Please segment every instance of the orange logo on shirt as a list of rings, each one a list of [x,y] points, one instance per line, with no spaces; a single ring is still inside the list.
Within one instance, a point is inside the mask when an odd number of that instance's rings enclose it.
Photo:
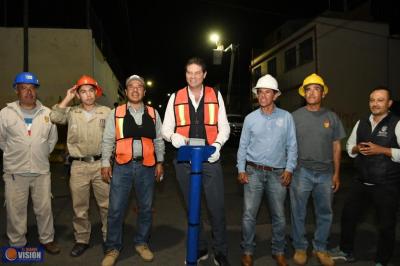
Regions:
[[[323,124],[324,128],[329,128],[330,126],[330,121],[328,120],[324,120]]]

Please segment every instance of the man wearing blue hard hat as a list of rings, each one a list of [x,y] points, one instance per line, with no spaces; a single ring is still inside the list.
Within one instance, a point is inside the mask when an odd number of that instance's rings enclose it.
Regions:
[[[38,228],[39,240],[47,252],[51,254],[56,254],[60,252],[59,248],[54,242],[54,228],[51,204],[51,186],[49,156],[58,140],[56,126],[51,122],[49,117],[50,109],[44,106],[37,99],[37,90],[40,84],[35,75],[29,72],[22,72],[16,76],[13,84],[18,100],[8,104],[0,112],[0,147],[3,151],[3,162],[4,172],[3,177],[5,184],[5,195],[7,215],[7,235],[9,239],[9,246],[20,247],[26,246],[27,220],[27,211],[29,192],[31,197]]]

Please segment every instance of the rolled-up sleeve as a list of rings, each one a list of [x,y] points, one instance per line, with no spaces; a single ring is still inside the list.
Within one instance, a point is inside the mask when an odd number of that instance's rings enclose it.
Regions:
[[[52,107],[52,110],[50,114],[50,120],[54,123],[61,124],[65,125],[67,123],[69,111],[70,111],[70,107],[64,108],[60,108],[57,104]]]
[[[360,120],[359,122],[358,120],[354,127],[350,136],[347,141],[346,145],[346,149],[348,154],[351,158],[353,158],[357,157],[358,153],[354,154],[352,152],[353,147],[357,145],[357,141],[356,134]]]
[[[106,120],[105,124],[105,128],[103,133],[102,148],[102,157],[101,161],[102,167],[109,167],[110,165],[110,159],[112,155],[114,149],[115,143],[115,128],[114,119],[115,109],[113,109],[110,113]]]
[[[225,105],[223,99],[223,98],[220,92],[218,92],[219,111],[218,112],[218,134],[215,141],[216,142],[220,143],[222,146],[229,138],[230,132],[230,128],[229,123],[227,117]]]
[[[247,149],[250,142],[250,125],[248,117],[246,117],[244,121],[240,139],[238,152],[237,153],[237,165],[238,171],[239,173],[244,172],[245,172],[246,163]]]
[[[162,134],[161,130],[162,128],[162,123],[161,118],[158,112],[156,110],[156,139],[154,139],[154,144],[157,161],[158,162],[163,162],[164,160],[165,149],[165,145]]]
[[[297,150],[297,146],[296,133],[295,126],[293,118],[291,114],[288,114],[288,118],[287,123],[288,127],[287,129],[288,131],[286,143],[287,158],[286,171],[293,173],[293,171],[296,167],[297,163],[297,159],[298,155]]]

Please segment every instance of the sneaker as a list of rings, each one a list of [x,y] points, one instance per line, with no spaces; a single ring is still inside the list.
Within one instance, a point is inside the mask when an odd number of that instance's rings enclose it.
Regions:
[[[201,262],[199,261],[207,260],[208,258],[208,250],[206,249],[202,249],[204,250],[199,250],[198,252],[198,256],[197,263]]]
[[[149,262],[153,260],[154,258],[154,256],[152,252],[146,244],[141,244],[143,245],[136,245],[135,248],[136,251],[144,261]]]
[[[198,253],[197,260],[197,264],[201,261],[207,260],[208,258],[208,250],[206,249],[201,249],[203,250],[199,250]],[[186,259],[184,262],[185,266],[186,264]]]
[[[357,261],[356,260],[352,253],[346,253],[339,249],[341,248],[339,246],[335,248],[330,250],[329,253],[332,259],[335,260],[343,260],[350,263],[353,262]]]
[[[230,263],[228,261],[226,256],[220,253],[216,253],[214,257],[214,261],[215,265],[220,266],[230,266]]]
[[[323,251],[314,251],[313,253],[317,258],[321,265],[322,264],[324,266],[334,266],[335,264],[334,260],[332,258],[328,253],[329,252]]]
[[[297,249],[296,248],[295,253],[293,257],[293,260],[295,264],[301,266],[306,265],[307,261],[307,255],[306,250]]]
[[[44,244],[40,244],[43,246],[47,253],[52,254],[52,255],[59,254],[61,250],[60,249],[55,243],[54,241]]]
[[[114,249],[113,249],[106,252],[104,258],[103,258],[101,266],[113,266],[115,263],[118,257],[120,252],[118,250]]]

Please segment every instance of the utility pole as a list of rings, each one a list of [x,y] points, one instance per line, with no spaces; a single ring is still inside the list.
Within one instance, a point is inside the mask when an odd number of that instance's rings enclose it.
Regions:
[[[223,51],[226,52],[230,50],[231,50],[231,56],[229,72],[229,76],[227,94],[226,101],[228,109],[229,112],[231,106],[230,103],[230,96],[232,88],[232,84],[234,68],[234,64],[235,60],[236,52],[238,48],[238,45],[231,44]]]
[[[24,52],[24,56],[23,69],[25,72],[29,71],[29,9],[28,0],[24,0],[24,25],[23,36],[24,48],[23,46]]]

